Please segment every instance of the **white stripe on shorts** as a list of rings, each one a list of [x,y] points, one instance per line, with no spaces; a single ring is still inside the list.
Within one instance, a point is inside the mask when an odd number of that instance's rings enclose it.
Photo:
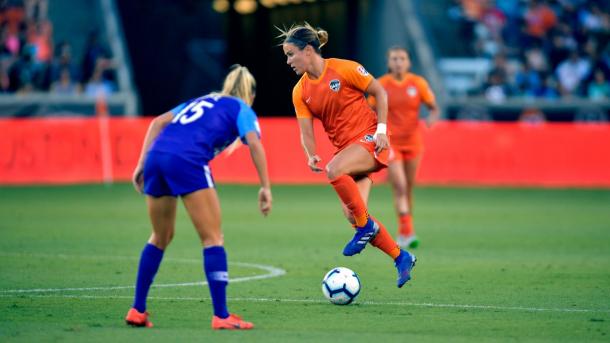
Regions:
[[[214,184],[211,177],[211,173],[208,165],[205,165],[203,166],[207,183],[209,188],[214,188]]]

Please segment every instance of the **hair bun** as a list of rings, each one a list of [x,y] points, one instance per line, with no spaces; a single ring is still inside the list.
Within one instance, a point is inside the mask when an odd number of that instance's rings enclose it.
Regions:
[[[315,33],[317,33],[318,39],[320,43],[320,47],[324,46],[328,41],[328,32],[324,30],[320,29]]]

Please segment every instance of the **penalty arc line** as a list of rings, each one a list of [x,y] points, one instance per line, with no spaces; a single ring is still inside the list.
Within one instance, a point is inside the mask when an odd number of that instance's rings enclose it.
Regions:
[[[48,288],[44,289],[40,288],[36,289],[14,289],[0,290],[0,295],[7,294],[45,293],[71,291],[103,291],[127,289],[135,289],[134,284],[129,286],[112,286],[90,287],[68,288]],[[267,273],[259,275],[241,277],[228,279],[230,283],[234,283],[258,280],[278,277],[286,274],[285,270],[271,266],[258,264],[237,262],[232,262],[231,265],[235,265],[243,267],[260,269],[266,271]],[[200,286],[207,285],[208,281],[201,281],[197,282],[176,283],[162,284],[153,284],[150,288],[186,287],[193,286]]]

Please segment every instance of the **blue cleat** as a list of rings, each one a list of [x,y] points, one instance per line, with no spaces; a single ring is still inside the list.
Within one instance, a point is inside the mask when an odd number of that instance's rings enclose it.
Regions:
[[[399,289],[407,282],[411,279],[411,272],[415,265],[416,260],[417,260],[415,256],[402,249],[400,254],[395,261],[395,265],[397,269],[398,274],[397,285]]]
[[[368,217],[367,223],[362,227],[356,227],[356,232],[353,238],[345,247],[343,251],[343,255],[347,256],[351,256],[359,253],[365,248],[367,243],[371,241],[376,235],[379,231],[379,225],[375,221]]]

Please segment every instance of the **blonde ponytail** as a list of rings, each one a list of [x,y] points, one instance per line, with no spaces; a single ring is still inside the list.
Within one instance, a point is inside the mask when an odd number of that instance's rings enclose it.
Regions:
[[[231,70],[224,80],[223,86],[221,94],[240,98],[249,105],[251,106],[256,92],[256,80],[246,67],[236,64],[231,67]]]

